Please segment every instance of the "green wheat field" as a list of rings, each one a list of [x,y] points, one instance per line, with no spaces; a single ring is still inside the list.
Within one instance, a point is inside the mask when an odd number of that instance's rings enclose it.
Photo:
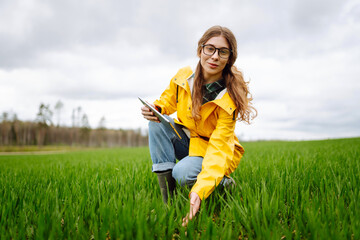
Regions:
[[[151,171],[151,161],[148,148],[126,148],[72,151],[63,153],[43,155],[18,155],[0,156],[0,239],[360,239],[360,138],[314,141],[286,142],[271,141],[265,142],[243,142],[246,152],[237,170],[232,175],[236,182],[236,188],[230,193],[225,190],[218,189],[206,200],[202,202],[201,209],[196,219],[185,228],[180,225],[188,210],[188,199],[189,189],[178,187],[176,195],[171,206],[166,207],[162,202],[156,177]]]

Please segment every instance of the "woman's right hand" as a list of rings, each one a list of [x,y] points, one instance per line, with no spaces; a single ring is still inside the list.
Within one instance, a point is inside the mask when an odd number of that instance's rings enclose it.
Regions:
[[[156,116],[155,115],[148,107],[144,106],[141,107],[141,112],[144,118],[150,121],[158,122],[158,123],[160,122],[158,117]],[[156,108],[154,104],[148,103],[155,108]]]

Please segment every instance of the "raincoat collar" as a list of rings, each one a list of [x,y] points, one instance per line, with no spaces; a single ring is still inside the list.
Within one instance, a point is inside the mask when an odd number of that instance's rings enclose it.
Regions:
[[[182,87],[186,90],[190,90],[191,89],[186,86],[190,86],[189,85],[187,81],[194,76],[194,74],[190,66],[183,68],[181,72],[180,70],[174,78],[174,82],[179,86]]]
[[[179,86],[183,88],[191,94],[192,87],[193,83],[194,72],[192,71],[191,67],[186,67],[174,77],[174,82]],[[216,99],[205,104],[209,104],[213,103],[217,105],[223,109],[229,114],[233,114],[234,110],[236,110],[236,106],[228,93],[226,88],[221,92],[220,92]]]

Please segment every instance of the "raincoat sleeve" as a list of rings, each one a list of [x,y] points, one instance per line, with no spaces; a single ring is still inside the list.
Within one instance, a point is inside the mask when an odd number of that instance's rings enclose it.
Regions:
[[[176,96],[177,86],[172,79],[169,85],[161,95],[159,99],[154,102],[154,105],[160,108],[161,108],[161,113],[163,114],[170,115],[174,113],[177,109]]]
[[[216,127],[211,136],[209,140],[208,146],[204,158],[203,157],[202,169],[197,178],[197,180],[190,192],[196,192],[199,196],[201,200],[205,199],[212,193],[215,188],[226,174],[230,174],[229,167],[234,155],[235,141],[235,133],[234,133],[236,121],[231,114],[219,107],[219,116]]]

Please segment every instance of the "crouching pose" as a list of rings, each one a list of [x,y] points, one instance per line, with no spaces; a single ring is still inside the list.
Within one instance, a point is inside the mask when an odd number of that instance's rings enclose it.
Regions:
[[[159,122],[158,118],[145,105],[141,110],[145,119],[149,120],[149,145],[151,158],[153,163],[152,171],[157,174],[164,203],[168,202],[168,193],[172,194],[177,182],[182,186],[186,185],[191,187],[190,196],[190,212],[183,220],[183,225],[187,225],[188,221],[194,217],[200,208],[201,201],[207,198],[219,184],[226,186],[235,184],[230,175],[237,167],[244,152],[234,132],[237,120],[248,122],[256,115],[256,111],[251,105],[251,99],[247,84],[244,80],[241,72],[233,65],[237,57],[237,45],[235,37],[231,31],[225,27],[215,26],[207,30],[198,42],[197,54],[200,59],[194,72],[190,67],[181,68],[171,80],[169,85],[159,98],[152,104],[172,122],[182,139],[177,138],[175,133]],[[167,116],[177,112],[177,119],[173,119]]]

